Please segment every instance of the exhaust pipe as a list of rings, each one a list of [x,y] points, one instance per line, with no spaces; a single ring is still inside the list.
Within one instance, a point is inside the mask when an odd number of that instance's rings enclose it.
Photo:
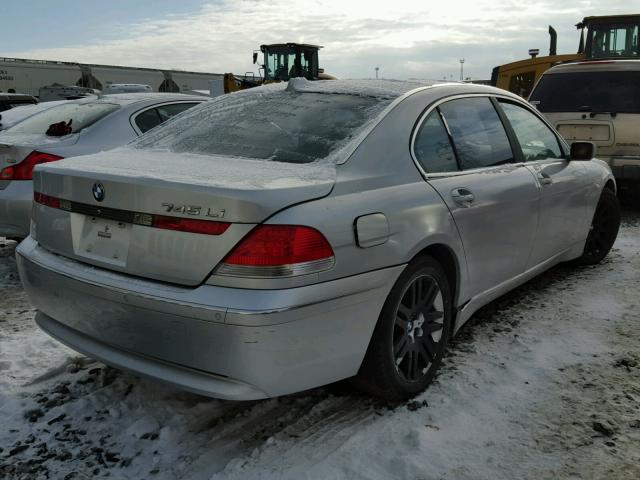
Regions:
[[[549,24],[549,29],[548,31],[550,36],[550,40],[549,55],[552,56],[557,54],[557,33],[555,29],[550,25]]]

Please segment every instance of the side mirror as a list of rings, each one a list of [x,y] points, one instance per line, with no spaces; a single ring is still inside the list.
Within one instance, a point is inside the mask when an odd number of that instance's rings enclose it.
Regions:
[[[256,64],[258,57],[258,52],[253,52],[253,64]]]
[[[594,143],[590,142],[575,142],[571,144],[570,151],[570,160],[590,160],[594,158],[596,151],[596,147]]]

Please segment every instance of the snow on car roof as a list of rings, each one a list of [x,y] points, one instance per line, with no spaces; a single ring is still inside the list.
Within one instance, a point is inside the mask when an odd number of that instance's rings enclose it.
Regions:
[[[363,79],[359,80],[334,80],[310,81],[303,78],[294,78],[288,81],[286,88],[287,91],[302,93],[308,92],[313,93],[342,94],[368,96],[382,98],[396,98],[408,92],[421,87],[432,86],[438,82],[432,81],[420,82],[416,81]]]

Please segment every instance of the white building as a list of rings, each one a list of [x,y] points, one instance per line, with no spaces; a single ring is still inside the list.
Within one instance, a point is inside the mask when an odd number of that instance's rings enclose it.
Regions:
[[[0,92],[7,92],[11,91],[37,96],[40,88],[54,84],[102,89],[111,84],[139,84],[150,85],[154,91],[165,92],[189,92],[195,90],[209,90],[209,81],[223,78],[221,74],[145,68],[101,65],[54,61],[21,59],[0,57]]]

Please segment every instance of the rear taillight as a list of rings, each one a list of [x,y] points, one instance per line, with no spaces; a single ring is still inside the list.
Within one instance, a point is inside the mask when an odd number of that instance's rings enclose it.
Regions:
[[[216,270],[216,274],[249,277],[284,277],[316,273],[331,268],[334,263],[334,252],[325,237],[318,231],[311,227],[288,225],[261,225],[252,230],[231,252],[223,261]]]
[[[0,171],[0,180],[32,180],[32,175],[34,167],[39,164],[55,161],[62,159],[63,157],[37,151],[33,151],[23,160],[19,163],[6,167]]]
[[[60,199],[55,197],[50,196],[39,192],[34,192],[34,202],[43,205],[53,208],[60,209]]]

